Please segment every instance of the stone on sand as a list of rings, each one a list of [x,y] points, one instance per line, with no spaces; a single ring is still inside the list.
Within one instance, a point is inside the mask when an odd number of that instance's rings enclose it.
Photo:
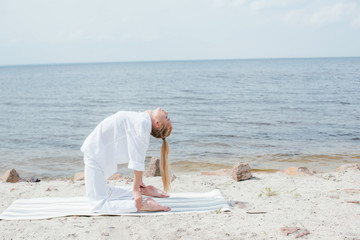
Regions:
[[[339,167],[335,169],[335,172],[343,172],[341,173],[347,172],[353,170],[360,170],[360,168],[358,164],[356,163],[352,163],[350,164],[346,164]]]
[[[116,173],[114,174],[107,179],[109,180],[121,180],[122,179],[122,175],[118,173]]]
[[[161,176],[160,169],[160,159],[156,157],[152,157],[150,164],[144,175],[147,177]]]
[[[287,236],[290,234],[297,232],[297,231],[301,229],[297,227],[283,227],[279,229]]]
[[[10,169],[5,172],[5,173],[1,178],[2,180],[6,182],[15,183],[21,180],[20,176],[19,175],[16,171],[15,169]]]
[[[232,171],[232,175],[234,180],[239,181],[246,180],[252,178],[251,168],[250,167],[248,163],[244,162],[241,162],[239,163],[233,167]]]
[[[171,174],[171,178],[170,181],[172,182],[177,178],[175,174]]]
[[[316,172],[316,171],[309,169],[305,167],[289,167],[281,171],[284,172],[282,173],[292,176],[300,176],[309,175],[311,176],[315,174]]]
[[[74,177],[74,181],[83,181],[84,179],[84,172],[79,172],[75,174]]]
[[[73,180],[76,181],[83,181],[84,179],[84,172],[79,172],[75,174]],[[107,179],[109,180],[120,180],[122,179],[122,175],[118,173],[116,173],[114,174]]]

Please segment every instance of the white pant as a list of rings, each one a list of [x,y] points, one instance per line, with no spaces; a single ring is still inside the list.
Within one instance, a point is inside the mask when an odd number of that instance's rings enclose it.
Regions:
[[[89,207],[92,212],[114,214],[118,213],[137,212],[137,208],[136,208],[132,193],[132,188],[125,186],[109,186],[106,179],[104,177],[103,171],[97,162],[90,158],[84,155],[85,171],[85,184]]]

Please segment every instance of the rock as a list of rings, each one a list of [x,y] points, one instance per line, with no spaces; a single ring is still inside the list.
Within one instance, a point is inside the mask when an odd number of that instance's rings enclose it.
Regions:
[[[240,208],[245,209],[246,207],[246,205],[240,202],[236,201],[235,204]]]
[[[305,229],[294,238],[298,238],[306,235],[308,235],[311,233],[307,230]]]
[[[116,173],[114,174],[107,179],[109,180],[121,180],[122,179],[122,175],[118,173]]]
[[[297,173],[298,168],[296,167],[289,167],[283,170],[280,171],[283,172],[285,174],[293,176],[298,176],[298,171]]]
[[[201,172],[200,176],[201,174],[201,176],[206,175],[224,176],[228,176],[229,174],[229,177],[232,173],[232,169],[221,169],[217,170],[209,171],[205,172]]]
[[[175,174],[171,174],[171,182],[172,182],[177,178]]]
[[[297,232],[297,231],[301,229],[297,227],[283,227],[279,229],[287,236],[290,234]]]
[[[251,168],[250,168],[249,164],[244,162],[241,162],[239,163],[233,167],[232,171],[232,175],[234,180],[239,181],[246,180],[252,178]]]
[[[41,182],[41,179],[37,177],[32,177],[27,181],[29,182],[33,182],[38,183],[36,182]]]
[[[349,194],[356,194],[360,191],[357,189],[344,189],[343,191]]]
[[[5,172],[5,174],[0,178],[6,182],[15,183],[21,180],[20,176],[19,175],[16,171],[15,169],[10,169]]]
[[[299,175],[311,175],[311,176],[317,173],[316,172],[316,171],[309,169],[305,167],[299,167],[298,170]]]
[[[352,163],[350,164],[346,164],[339,167],[335,169],[335,172],[343,172],[341,173],[347,172],[353,170],[360,170],[360,168],[358,164],[356,163]]]
[[[144,175],[144,176],[148,177],[161,176],[160,169],[160,159],[156,157],[152,157],[150,164]]]
[[[290,167],[283,170],[281,171],[285,174],[292,176],[298,176],[311,175],[311,176],[315,174],[317,172],[309,169],[305,167]]]
[[[84,179],[84,172],[79,172],[74,175],[74,179],[72,180],[77,181],[83,181]]]
[[[125,184],[130,184],[128,183],[133,182],[133,178],[129,177],[125,177],[124,180],[125,180]]]
[[[326,180],[337,181],[337,182],[341,180],[335,175],[337,175],[339,174],[334,175],[336,174],[330,173],[325,173],[321,175],[322,178]]]

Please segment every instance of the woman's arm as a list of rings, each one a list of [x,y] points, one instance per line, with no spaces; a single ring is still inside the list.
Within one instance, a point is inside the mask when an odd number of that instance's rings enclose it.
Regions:
[[[134,177],[133,194],[133,198],[134,196],[136,206],[139,211],[141,209],[142,201],[142,195],[140,191],[140,187],[144,187],[145,185],[143,184],[142,177],[143,173],[142,171],[138,171],[134,170]]]

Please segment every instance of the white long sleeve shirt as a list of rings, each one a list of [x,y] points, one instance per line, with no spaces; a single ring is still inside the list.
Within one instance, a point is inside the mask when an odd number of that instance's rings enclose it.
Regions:
[[[132,112],[120,111],[108,117],[98,124],[97,126],[85,140],[80,150],[88,157],[97,162],[104,172],[104,177],[107,178],[117,171],[117,164],[128,163],[128,168],[139,171],[145,171],[145,165],[144,163],[150,139],[150,134],[152,126],[151,119],[148,113],[144,112]]]

